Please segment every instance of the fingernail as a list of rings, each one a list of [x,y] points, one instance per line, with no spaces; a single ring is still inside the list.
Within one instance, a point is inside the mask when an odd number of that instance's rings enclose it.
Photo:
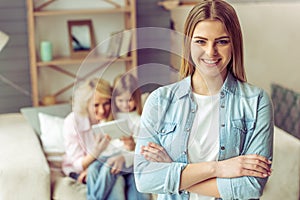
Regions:
[[[269,176],[267,174],[263,174],[264,178],[265,177]]]
[[[273,162],[270,160],[268,160],[268,163],[271,164]]]

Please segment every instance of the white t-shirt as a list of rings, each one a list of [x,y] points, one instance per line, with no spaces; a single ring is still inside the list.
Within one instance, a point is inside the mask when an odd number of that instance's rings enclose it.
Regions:
[[[219,148],[219,94],[211,96],[206,96],[200,95],[193,93],[194,99],[198,106],[188,143],[188,158],[190,163],[204,162],[217,160],[218,156]],[[216,198],[210,197],[201,195],[194,193],[190,193],[190,200],[212,200]]]

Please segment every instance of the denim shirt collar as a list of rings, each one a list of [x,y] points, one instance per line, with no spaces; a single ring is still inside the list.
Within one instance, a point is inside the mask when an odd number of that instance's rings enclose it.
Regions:
[[[181,84],[179,84],[177,94],[178,99],[179,99],[184,96],[190,94],[192,94],[191,80],[191,76],[189,76],[182,80]],[[237,85],[237,81],[235,77],[234,77],[230,71],[229,73],[228,71],[227,76],[223,84],[221,91],[223,90],[227,92],[235,93],[235,92]]]
[[[189,76],[187,77],[181,81],[181,84],[179,84],[176,96],[179,98],[177,99],[179,99],[184,96],[190,94],[191,94],[192,90],[191,85],[191,76]]]
[[[231,72],[229,72],[228,71],[227,76],[223,84],[222,89],[223,90],[227,92],[230,92],[234,94],[236,90],[237,84],[237,79],[233,76]]]

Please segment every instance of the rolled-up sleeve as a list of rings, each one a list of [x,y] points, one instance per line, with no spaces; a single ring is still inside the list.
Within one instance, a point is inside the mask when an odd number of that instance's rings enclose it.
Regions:
[[[258,98],[257,113],[257,117],[253,133],[249,139],[246,149],[244,154],[257,154],[265,157],[270,160],[272,160],[273,152],[273,135],[274,127],[273,110],[272,103],[269,97],[266,92],[262,91]],[[217,183],[218,189],[221,195],[222,199],[226,200],[233,199],[259,199],[263,192],[264,187],[268,179],[269,178],[260,178],[248,176],[236,178],[217,178]]]
[[[152,142],[161,145],[157,135],[157,124],[159,124],[159,120],[163,119],[161,111],[159,108],[157,96],[157,92],[155,90],[148,98],[144,107],[143,112],[141,119],[140,130],[137,139],[134,162],[134,167],[135,177],[137,189],[141,192],[150,193],[173,194],[179,194],[180,177],[182,171],[186,165],[185,163],[174,162],[172,163],[164,163],[150,162],[145,159],[141,153],[141,147],[148,145],[149,142]]]
[[[179,194],[180,178],[182,170],[185,168],[186,164],[184,163],[175,163],[177,162],[169,163],[161,163],[142,161],[142,156],[137,155],[135,161],[135,177],[137,189],[141,192],[145,193],[170,194]]]

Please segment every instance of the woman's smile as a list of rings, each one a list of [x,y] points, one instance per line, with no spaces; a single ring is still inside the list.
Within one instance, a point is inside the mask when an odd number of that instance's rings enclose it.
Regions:
[[[202,63],[203,61],[205,65],[206,63],[206,66],[211,67],[217,67],[221,60],[222,59],[201,59]]]

